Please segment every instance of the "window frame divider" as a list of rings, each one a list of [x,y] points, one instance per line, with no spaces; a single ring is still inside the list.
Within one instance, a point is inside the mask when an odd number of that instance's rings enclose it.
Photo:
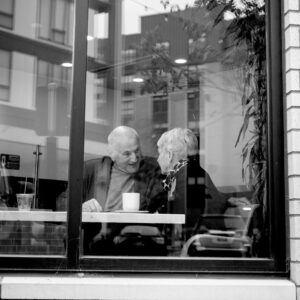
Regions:
[[[87,66],[87,42],[88,20],[88,0],[74,0],[74,16],[75,14],[74,27],[73,56],[72,57],[72,74],[71,99],[72,99],[70,127],[69,166],[68,212],[67,223],[67,252],[68,268],[77,270],[79,262],[80,237],[81,231],[81,217],[83,178],[84,154],[85,117],[86,78]]]
[[[274,260],[276,269],[286,270],[286,250],[287,228],[285,212],[286,208],[285,193],[287,173],[285,168],[284,153],[285,153],[284,146],[286,142],[284,132],[285,128],[284,117],[283,76],[283,52],[282,35],[284,31],[282,27],[283,21],[283,0],[277,1],[266,0],[266,51],[267,73],[267,122],[268,168],[267,184],[268,198],[268,202],[270,221],[269,225],[270,231],[270,242],[271,256]],[[279,31],[280,37],[277,36]]]

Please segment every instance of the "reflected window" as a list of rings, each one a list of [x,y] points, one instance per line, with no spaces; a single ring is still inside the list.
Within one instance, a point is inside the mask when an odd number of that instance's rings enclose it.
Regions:
[[[134,104],[133,100],[127,100],[122,102],[122,124],[129,126],[133,126],[132,125],[134,118]]]
[[[14,9],[14,0],[2,0],[0,3],[0,26],[10,29],[13,29],[13,25]]]
[[[71,69],[63,67],[59,65],[52,64],[48,62],[40,60],[38,61],[37,80],[37,85],[38,87],[47,86],[51,83],[55,83],[60,86],[68,88],[70,83],[71,75]]]
[[[130,75],[135,73],[136,57],[136,49],[130,49],[130,48],[123,51],[122,52],[122,59],[125,65],[125,73],[126,75]]]
[[[167,124],[168,122],[168,97],[166,96],[153,96],[153,121],[154,125],[159,124]]]
[[[1,132],[0,143],[1,150],[0,169],[0,255],[25,255],[29,256],[48,255],[56,255],[64,257],[66,249],[66,214],[57,215],[57,210],[64,210],[67,206],[66,192],[68,175],[69,149],[69,122],[71,74],[71,69],[64,68],[60,63],[72,60],[72,51],[61,44],[71,45],[73,26],[73,1],[40,0],[34,1],[14,1],[0,0],[0,26],[14,29],[13,31],[3,30],[1,36],[4,42],[0,43],[0,110],[1,114],[0,127]],[[39,29],[39,37],[49,40],[46,47],[44,40],[34,38]]]
[[[170,48],[170,43],[168,42],[157,42],[155,46],[155,50],[157,50],[163,52],[167,55],[169,54]]]
[[[105,91],[104,86],[104,82],[105,82],[103,78],[99,78],[98,81],[95,82],[95,118],[98,120],[105,119],[105,112],[106,98],[104,93]]]
[[[193,127],[196,127],[196,123],[200,120],[200,105],[199,92],[195,92],[191,93],[188,93],[187,98],[188,96],[188,122],[193,123]]]
[[[74,5],[72,0],[55,0],[51,1],[45,0],[39,0],[39,24],[40,22],[39,31],[39,36],[40,38],[49,40],[56,43],[70,46],[72,44],[73,32],[73,13]]]
[[[114,253],[129,255],[151,255],[142,247],[143,243],[151,245],[163,256],[265,256],[269,248],[259,240],[260,254],[249,243],[255,233],[266,229],[261,226],[265,217],[261,213],[266,192],[264,183],[265,175],[266,152],[263,148],[255,155],[248,140],[265,140],[266,124],[254,131],[255,123],[246,121],[252,116],[245,116],[245,106],[242,99],[248,98],[247,103],[257,109],[261,119],[265,120],[266,92],[263,84],[258,88],[255,83],[250,83],[245,79],[255,70],[258,82],[266,82],[265,55],[266,50],[263,41],[257,49],[257,44],[251,39],[256,36],[239,31],[241,27],[233,19],[229,20],[225,18],[229,6],[217,5],[173,6],[153,1],[154,9],[149,13],[133,1],[115,2],[111,7],[113,19],[109,18],[107,34],[96,46],[95,53],[101,53],[104,44],[112,45],[114,51],[109,52],[104,67],[89,73],[86,87],[88,95],[100,76],[106,79],[101,96],[105,105],[99,106],[99,112],[105,114],[107,124],[98,124],[99,142],[88,125],[91,103],[99,100],[96,93],[93,100],[87,95],[86,106],[88,110],[86,116],[85,167],[84,186],[88,189],[83,201],[88,207],[95,199],[105,212],[114,213],[113,206],[121,210],[120,196],[124,191],[139,192],[143,209],[150,212],[157,211],[171,217],[177,214],[185,218],[176,224],[171,221],[158,226],[148,223],[145,227],[105,224],[112,230],[116,230],[105,247],[101,234],[93,238],[98,241],[89,249],[85,239],[85,254],[101,254],[106,246],[105,254]],[[151,197],[138,188],[146,182],[147,171],[136,168],[134,176],[122,175],[120,169],[134,166],[139,157],[134,148],[141,148],[144,158],[151,158],[155,167],[157,160],[161,170],[161,179],[171,177],[170,182],[160,181],[158,175],[155,185],[158,189],[163,186],[167,196],[161,206],[154,207]],[[250,3],[242,12],[234,6],[230,7],[236,19],[244,25],[248,31],[259,30],[261,40],[265,41],[264,18],[264,7]],[[140,145],[133,145],[125,133],[118,136],[118,142],[112,143],[110,135],[119,124],[130,126],[139,136]],[[89,33],[98,23],[94,16],[105,12],[104,6],[91,6],[89,13]],[[102,166],[103,161],[108,161],[107,177],[99,170],[93,174],[96,161]],[[106,188],[103,194],[98,194],[94,178],[100,174],[99,185]],[[254,93],[263,99],[261,108],[255,107]],[[251,169],[246,165],[250,158],[258,166]],[[253,69],[254,56],[262,62]],[[113,203],[108,211],[106,202]],[[179,135],[176,128],[185,129]],[[253,176],[259,176],[257,181],[253,182]],[[176,177],[181,166],[183,171]],[[229,246],[229,241],[233,241],[232,249]],[[257,183],[261,189],[257,194]],[[259,135],[253,138],[253,132]],[[149,199],[148,204],[142,201]],[[123,19],[119,19],[121,11]],[[252,18],[245,18],[247,14]]]
[[[9,101],[10,88],[11,64],[11,56],[12,58],[11,52],[0,50],[0,100],[3,101]]]

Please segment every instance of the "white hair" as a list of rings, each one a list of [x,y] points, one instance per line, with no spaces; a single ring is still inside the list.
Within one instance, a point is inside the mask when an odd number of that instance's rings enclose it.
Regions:
[[[114,160],[116,153],[119,152],[117,148],[121,146],[122,146],[122,141],[126,140],[131,138],[136,139],[137,143],[139,143],[139,136],[136,130],[130,127],[126,126],[119,126],[115,128],[114,128],[108,136],[108,142],[109,154],[113,160]],[[118,144],[118,147],[115,146]]]
[[[198,140],[196,136],[193,132],[192,130],[188,129],[184,129],[184,138],[187,145],[187,152],[188,156],[193,156],[198,154],[199,153],[199,149]]]
[[[183,128],[175,128],[162,134],[160,138],[157,143],[157,146],[162,149],[166,149],[176,155],[178,160],[187,158],[187,156],[196,155],[198,152],[198,142],[197,138],[193,132],[189,129]]]

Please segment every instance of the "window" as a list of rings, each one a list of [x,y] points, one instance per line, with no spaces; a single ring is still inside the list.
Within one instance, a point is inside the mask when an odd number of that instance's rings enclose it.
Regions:
[[[40,60],[38,61],[37,80],[37,86],[41,87],[46,86],[51,83],[56,84],[62,87],[68,88],[69,83],[70,81],[71,73],[71,69],[63,67],[64,66],[52,64],[48,62]]]
[[[144,7],[131,1],[76,1],[76,11],[73,13],[73,1],[38,1],[41,24],[40,37],[53,42],[48,52],[26,53],[27,60],[6,67],[14,78],[11,93],[15,109],[9,110],[2,105],[1,110],[6,117],[1,125],[7,132],[0,140],[4,150],[1,168],[8,172],[12,183],[10,193],[4,188],[2,205],[7,209],[0,212],[4,234],[0,238],[0,261],[4,268],[40,268],[41,260],[48,270],[63,268],[103,271],[230,273],[276,273],[285,272],[285,241],[283,206],[284,192],[282,186],[283,161],[280,136],[282,123],[281,108],[280,56],[272,54],[282,47],[277,35],[279,23],[269,28],[270,20],[279,22],[280,5],[274,1],[258,2],[244,1],[242,7],[217,1],[212,5],[179,6],[175,8],[157,1],[159,11],[145,13]],[[87,41],[87,35],[97,22],[95,16],[103,13],[108,14],[107,35],[98,40]],[[40,210],[38,217],[34,210],[18,212],[16,195],[30,191],[35,196],[34,209]],[[74,38],[72,80],[61,64],[61,57],[52,53],[66,55],[65,48],[57,44],[69,45]],[[139,209],[123,210],[123,193],[133,193],[131,200],[138,199]],[[69,94],[58,88],[72,86],[71,120],[64,113]],[[135,72],[126,73],[128,55],[135,56]],[[23,102],[33,98],[37,109],[29,112],[22,107]],[[174,53],[184,54],[188,61],[180,66],[173,61]],[[132,12],[138,12],[135,16],[122,14],[129,5],[133,5]],[[81,26],[75,26],[74,37],[70,33],[73,16]],[[103,50],[103,45],[108,45],[107,55],[96,55]],[[226,19],[229,10],[235,16],[231,19]],[[122,127],[114,131],[121,124],[129,126],[135,130]],[[21,70],[32,70],[25,77]],[[10,42],[13,47],[16,36],[12,36]],[[220,44],[220,40],[226,40],[226,47]],[[31,176],[33,169],[39,176]],[[6,246],[12,239],[15,244]]]
[[[10,75],[11,57],[11,53],[7,51],[0,50],[0,79],[0,100],[5,101],[9,101],[10,83]]]
[[[159,124],[167,124],[168,122],[168,97],[164,96],[153,96],[153,123],[154,125]]]
[[[122,52],[122,59],[124,62],[125,66],[125,70],[124,70],[126,75],[133,74],[135,73],[136,57],[136,49],[127,49],[123,51]]]
[[[70,101],[68,101],[70,94],[70,86],[71,70],[60,65],[50,63],[45,61],[39,60],[37,64],[37,98],[35,104],[38,114],[48,120],[47,128],[39,127],[37,131],[41,134],[49,134],[49,133],[57,135],[67,135],[69,131],[68,121],[68,117],[70,110]]]
[[[188,120],[189,122],[193,122],[194,125],[193,126],[197,124],[197,120],[199,123],[200,119],[200,105],[199,92],[195,92],[193,93],[188,93],[187,98],[188,96]],[[202,108],[203,110],[203,107]]]
[[[104,82],[105,82],[103,78],[99,78],[97,82],[95,82],[95,95],[94,100],[95,98],[95,116],[96,120],[100,121],[101,120],[105,120],[105,114],[106,100],[104,92]]]
[[[169,53],[170,43],[168,42],[157,42],[155,46],[155,49],[159,51],[165,52],[167,54]]]
[[[39,0],[40,9],[39,22],[41,26],[40,27],[39,37],[45,39],[52,41],[56,43],[62,44],[70,46],[72,43],[72,37],[73,21],[72,15],[73,5],[72,1],[58,0],[51,1],[43,0]]]
[[[132,123],[134,119],[134,102],[131,100],[127,100],[122,102],[122,124],[129,126],[131,126]]]
[[[0,4],[0,26],[10,29],[14,28],[13,27],[14,6],[14,1],[10,0],[2,0]]]
[[[0,44],[0,73],[1,116],[0,127],[2,131],[0,142],[1,146],[0,189],[1,222],[0,227],[0,255],[2,259],[10,255],[21,257],[25,256],[32,257],[48,255],[55,257],[58,261],[64,258],[66,251],[66,212],[62,212],[62,216],[54,216],[51,212],[65,209],[65,192],[68,180],[69,144],[69,131],[70,81],[71,69],[64,68],[61,64],[64,60],[71,57],[72,53],[49,44],[45,47],[44,42],[28,38],[26,30],[22,31],[17,25],[14,31],[0,36],[7,41]],[[27,24],[28,20],[35,24],[34,16],[38,10],[37,1],[26,1],[27,12],[24,12],[24,1],[1,1],[0,7],[5,3],[7,7],[13,7],[15,14],[25,18],[19,19],[14,24]],[[42,1],[44,6],[55,1]],[[9,105],[3,102],[9,100]]]

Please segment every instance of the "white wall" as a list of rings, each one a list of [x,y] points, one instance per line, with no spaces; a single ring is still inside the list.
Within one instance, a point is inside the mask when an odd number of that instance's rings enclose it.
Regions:
[[[297,299],[300,299],[300,166],[300,79],[300,0],[284,0],[284,26],[285,48],[285,58],[286,100],[287,136],[288,177],[288,184],[289,188],[288,192],[289,210],[290,240],[291,278],[297,285]]]

